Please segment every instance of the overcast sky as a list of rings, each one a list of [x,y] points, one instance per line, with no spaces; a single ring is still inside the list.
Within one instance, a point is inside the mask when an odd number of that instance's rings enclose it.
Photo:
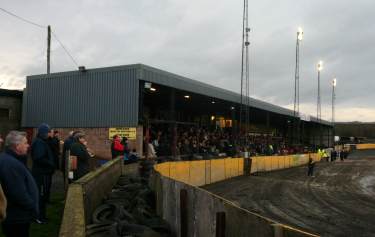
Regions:
[[[84,65],[89,68],[142,63],[239,93],[240,87],[242,24],[243,1],[201,0],[180,1],[176,0],[118,0],[114,1],[74,0],[59,1],[55,0],[0,0],[0,7],[41,25],[51,25],[52,29],[70,52],[79,65]],[[304,30],[304,37],[300,49],[300,112],[316,116],[317,81],[316,63],[321,60],[325,63],[321,75],[322,117],[327,120],[331,120],[331,81],[336,76],[338,81],[336,100],[336,121],[375,121],[374,93],[375,57],[375,0],[298,0],[278,0],[249,1],[249,25],[252,29],[250,37],[251,96],[284,107],[293,109],[296,31],[300,25]],[[0,11],[0,84],[3,83],[2,88],[21,89],[25,87],[25,79],[27,75],[46,73],[46,43],[47,31],[19,20]],[[55,39],[52,39],[51,72],[75,70],[76,66]]]

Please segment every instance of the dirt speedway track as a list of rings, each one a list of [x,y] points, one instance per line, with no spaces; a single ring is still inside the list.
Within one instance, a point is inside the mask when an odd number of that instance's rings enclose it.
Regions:
[[[244,177],[244,176],[205,186],[204,188],[225,198],[232,201],[242,207],[270,218],[274,220],[306,231],[324,236],[351,236],[355,237],[366,236],[375,236],[375,150],[369,151],[356,151],[351,154],[348,160],[329,163],[323,161],[317,164],[314,171],[315,177],[307,177],[307,167],[300,167],[259,174],[255,176]]]

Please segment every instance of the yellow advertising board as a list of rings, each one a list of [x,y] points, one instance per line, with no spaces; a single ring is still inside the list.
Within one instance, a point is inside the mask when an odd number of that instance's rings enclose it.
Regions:
[[[134,127],[119,127],[115,128],[109,128],[109,139],[113,139],[113,136],[117,134],[121,137],[125,137],[130,140],[136,140],[136,128]]]

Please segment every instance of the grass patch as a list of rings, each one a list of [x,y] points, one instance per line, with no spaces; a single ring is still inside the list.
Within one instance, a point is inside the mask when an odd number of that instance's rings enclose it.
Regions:
[[[40,224],[32,223],[31,225],[30,232],[30,236],[33,237],[56,237],[58,236],[61,223],[64,206],[64,194],[62,193],[51,193],[51,203],[47,205],[47,216],[49,220],[48,224]],[[1,229],[0,233],[0,237],[4,237],[4,236]]]

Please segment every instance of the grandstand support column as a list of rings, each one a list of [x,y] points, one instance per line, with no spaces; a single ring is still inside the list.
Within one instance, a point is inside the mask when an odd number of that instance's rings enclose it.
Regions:
[[[172,156],[174,157],[176,156],[177,138],[177,132],[176,113],[176,90],[173,88],[171,88],[170,99],[170,121],[172,121],[172,123],[170,124],[171,138],[172,136],[171,152]]]
[[[303,121],[301,121],[301,144],[304,145],[305,145],[306,141],[305,143],[305,122]]]
[[[270,129],[270,114],[268,110],[266,113],[266,126],[268,132]]]
[[[231,112],[232,128],[232,133],[233,137],[235,135],[237,130],[236,125],[237,127],[236,115],[236,111],[234,106],[231,106]]]
[[[138,116],[139,114],[139,119],[142,124],[144,124],[144,84],[146,84],[142,81],[140,81],[139,88],[139,112]]]

